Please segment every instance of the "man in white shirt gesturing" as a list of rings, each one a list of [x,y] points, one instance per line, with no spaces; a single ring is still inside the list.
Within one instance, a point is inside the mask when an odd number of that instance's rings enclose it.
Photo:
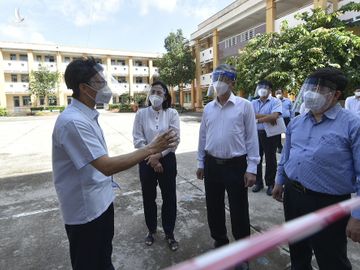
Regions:
[[[225,208],[224,199],[226,190],[229,201],[232,230],[232,234],[236,240],[246,237],[250,235],[250,227],[248,203],[248,187],[253,186],[256,180],[257,165],[260,159],[254,109],[248,100],[235,96],[232,92],[235,84],[236,72],[234,68],[226,64],[222,64],[216,68],[212,74],[212,86],[215,90],[217,97],[205,106],[199,134],[197,179],[204,179],[208,222],[212,238],[215,240],[214,247],[216,248],[229,243],[225,222]],[[248,263],[241,264],[235,269],[248,269]]]

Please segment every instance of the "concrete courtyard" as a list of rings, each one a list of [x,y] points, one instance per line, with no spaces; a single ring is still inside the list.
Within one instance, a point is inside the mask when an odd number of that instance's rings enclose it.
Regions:
[[[71,269],[67,239],[52,181],[51,170],[51,134],[57,115],[34,117],[14,117],[0,118],[0,270],[47,269]],[[115,180],[120,184],[121,190],[116,189],[115,210],[115,234],[113,242],[113,262],[116,269],[161,269],[201,254],[212,249],[213,242],[210,236],[207,224],[203,182],[195,178],[196,165],[196,152],[201,114],[181,114],[181,141],[177,151],[178,170],[177,187],[178,213],[175,234],[180,246],[179,251],[171,252],[167,247],[159,220],[158,234],[154,245],[150,247],[145,246],[144,239],[146,228],[143,215],[141,190],[136,166],[115,176]],[[123,154],[134,150],[132,143],[132,126],[135,114],[131,113],[113,113],[102,111],[99,120],[104,131],[110,155]],[[255,194],[249,191],[250,215],[253,235],[283,222],[282,205],[266,195],[265,191]],[[283,246],[249,262],[252,270],[268,269],[275,270],[289,269],[289,258],[287,247]],[[359,244],[349,241],[349,256],[355,270],[360,270]],[[231,231],[228,225],[230,236]]]

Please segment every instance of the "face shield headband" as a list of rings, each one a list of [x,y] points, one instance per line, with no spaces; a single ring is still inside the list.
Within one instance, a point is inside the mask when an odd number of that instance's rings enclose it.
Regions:
[[[312,105],[313,101],[312,103],[309,102],[310,98],[315,99],[315,97],[327,97],[334,94],[337,88],[336,84],[330,81],[318,78],[307,78],[304,82],[302,86],[294,103],[292,110],[295,112],[299,112],[301,104],[306,100],[303,99],[307,99],[307,103]],[[320,105],[317,106],[321,107],[319,102],[316,102]],[[322,105],[325,106],[326,104]],[[316,110],[316,108],[313,109]],[[310,109],[312,108],[307,108]]]
[[[227,78],[231,80],[231,81],[235,81],[236,77],[236,73],[222,70],[215,70],[212,74],[212,81],[213,83],[219,81],[224,81],[226,77]]]

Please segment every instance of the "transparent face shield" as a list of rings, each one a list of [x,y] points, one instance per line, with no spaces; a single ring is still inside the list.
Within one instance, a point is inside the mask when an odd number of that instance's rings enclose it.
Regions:
[[[303,105],[307,109],[309,109],[315,112],[321,111],[330,105],[335,94],[337,86],[333,83],[327,80],[316,78],[307,78],[304,82],[293,105],[292,112],[300,112],[300,108],[302,103],[306,103]]]
[[[258,96],[263,97],[263,96],[267,96],[268,93],[271,92],[271,89],[269,85],[265,84],[258,84],[256,88],[254,93],[254,97]]]
[[[212,82],[209,87],[208,89],[207,96],[214,96],[216,92],[218,95],[217,87],[218,86],[224,83],[228,84],[230,80],[231,81],[235,81],[236,79],[236,73],[231,72],[223,70],[215,70],[212,74]],[[218,89],[219,91],[219,86]]]

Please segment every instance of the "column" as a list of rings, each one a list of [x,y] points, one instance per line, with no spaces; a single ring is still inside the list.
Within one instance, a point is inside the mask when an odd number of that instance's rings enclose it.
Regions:
[[[128,59],[129,65],[128,64],[129,68],[129,72],[128,74],[129,82],[129,95],[133,97],[134,96],[133,83],[133,59],[131,58]]]
[[[106,79],[108,83],[109,85],[110,83],[110,87],[111,89],[112,79],[111,81],[112,76],[111,61],[111,56],[106,56]],[[111,101],[110,99],[109,104],[113,104],[113,98],[111,98]]]
[[[218,63],[218,44],[219,40],[218,31],[216,28],[213,32],[213,39],[212,37],[213,43],[213,66],[214,70],[219,64]]]
[[[176,94],[173,88],[173,86],[170,86],[170,92],[172,103],[173,104],[177,103],[176,102]]]
[[[326,10],[327,4],[327,0],[314,0],[314,8],[321,8]]]
[[[182,82],[179,86],[179,90],[178,88],[179,94],[179,98],[180,106],[183,106],[184,102],[184,93],[183,89],[184,85]]]
[[[5,79],[3,65],[3,53],[1,49],[0,50],[0,107],[5,108],[7,107],[6,95],[5,90]]]
[[[195,107],[196,109],[200,109],[203,107],[202,102],[202,92],[200,80],[201,75],[200,56],[200,45],[199,40],[196,40],[195,43],[195,49],[196,67],[195,77],[196,81],[196,103]]]
[[[266,33],[270,33],[275,31],[275,27],[276,11],[276,5],[275,0],[266,0]]]
[[[30,75],[31,73],[34,69],[34,56],[32,51],[28,51],[27,54],[28,62],[28,66],[29,82],[30,84],[31,77]],[[32,106],[39,106],[39,101],[36,96],[32,95],[31,98]]]
[[[148,82],[150,84],[154,83],[153,82],[153,73],[154,75],[153,66],[153,60],[149,59],[148,65],[149,69]]]
[[[59,101],[59,106],[66,106],[67,104],[67,98],[66,89],[64,89],[62,88],[63,84],[62,63],[62,57],[59,51],[58,51],[56,56],[56,60],[57,70],[59,72],[60,76],[58,82],[57,89]]]

